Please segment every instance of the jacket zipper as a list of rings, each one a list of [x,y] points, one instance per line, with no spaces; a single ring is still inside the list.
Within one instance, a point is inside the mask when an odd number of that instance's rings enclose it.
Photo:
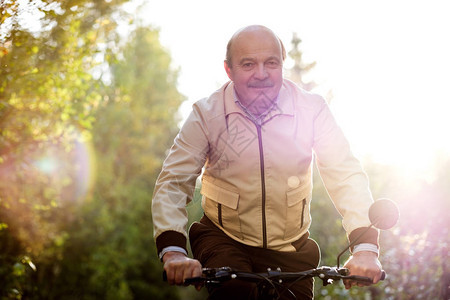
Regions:
[[[261,125],[257,124],[255,124],[257,128],[258,138],[259,143],[260,161],[261,178],[262,198],[262,226],[263,244],[263,248],[266,249],[267,247],[267,235],[266,214],[266,201],[265,180],[264,159],[264,155],[262,141]]]

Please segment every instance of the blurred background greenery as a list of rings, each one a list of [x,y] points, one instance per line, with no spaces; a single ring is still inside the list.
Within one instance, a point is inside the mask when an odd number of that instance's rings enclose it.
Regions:
[[[164,158],[177,132],[180,119],[178,110],[185,97],[177,89],[178,70],[173,69],[169,52],[161,46],[158,29],[142,25],[122,8],[123,0],[98,1],[88,0],[46,0],[29,2],[27,6],[40,16],[40,26],[35,31],[25,26],[19,1],[5,0],[0,3],[0,287],[0,299],[205,299],[205,291],[198,293],[192,287],[172,288],[161,281],[162,267],[157,257],[152,235],[151,198],[154,184]],[[449,262],[450,160],[448,156],[437,157],[434,179],[405,180],[401,170],[365,159],[363,163],[370,178],[374,198],[388,197],[397,201],[401,214],[400,222],[394,229],[381,234],[381,260],[389,276],[385,281],[372,287],[347,290],[340,284],[324,287],[316,280],[316,299],[449,299]],[[310,232],[322,248],[322,265],[334,265],[338,253],[346,246],[346,238],[339,217],[321,183],[319,176],[315,175],[312,210],[313,224]],[[294,37],[288,53],[295,63],[285,74],[308,89],[314,84],[302,82],[302,75],[315,65],[303,63],[298,39]],[[188,206],[190,222],[201,217],[200,196],[197,188],[194,200]],[[123,36],[118,29],[119,24],[134,24],[132,31]]]

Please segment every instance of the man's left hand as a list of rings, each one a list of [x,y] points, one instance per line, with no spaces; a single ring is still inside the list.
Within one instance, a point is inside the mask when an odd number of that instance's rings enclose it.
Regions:
[[[356,253],[350,257],[344,265],[344,267],[349,269],[351,275],[364,276],[372,279],[372,283],[376,283],[380,280],[382,273],[382,267],[380,262],[376,253],[368,251],[362,251]],[[362,286],[371,285],[365,283],[357,282],[348,280],[344,280],[345,289],[350,289],[353,285]]]

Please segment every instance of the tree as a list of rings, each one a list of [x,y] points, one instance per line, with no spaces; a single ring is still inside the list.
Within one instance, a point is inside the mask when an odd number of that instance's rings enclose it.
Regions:
[[[111,70],[111,84],[107,92],[109,100],[96,111],[92,133],[99,175],[91,197],[85,204],[77,219],[67,230],[71,237],[67,242],[63,253],[64,259],[61,263],[62,272],[69,275],[57,277],[59,292],[54,298],[66,297],[72,294],[74,289],[77,296],[89,299],[177,299],[177,289],[162,283],[162,266],[157,257],[152,234],[152,229],[150,204],[154,185],[167,149],[171,144],[177,131],[177,109],[183,98],[176,88],[177,72],[172,70],[170,57],[160,44],[157,30],[139,26],[130,36],[129,41],[115,53],[111,53],[107,60]],[[73,268],[72,261],[84,262],[83,268]],[[81,284],[84,289],[75,289]]]
[[[2,41],[0,52],[1,75],[0,90],[0,292],[1,298],[26,299],[141,299],[178,299],[178,290],[160,283],[162,267],[157,257],[152,234],[150,203],[154,184],[163,160],[177,130],[177,109],[183,98],[176,89],[177,71],[172,70],[170,57],[159,43],[158,31],[147,28],[137,28],[125,44],[119,44],[115,21],[122,15],[119,5],[125,1],[74,1],[37,1],[19,4],[13,1],[2,2],[0,37]],[[40,11],[39,27],[34,29],[22,27],[21,16],[23,9],[22,4]],[[95,170],[92,152],[96,152],[97,180],[94,186],[87,178],[92,178]]]
[[[316,66],[316,62],[308,63],[303,62],[303,52],[299,49],[299,45],[302,41],[295,32],[293,34],[292,41],[291,39],[292,49],[288,53],[289,57],[294,61],[294,65],[287,71],[287,77],[296,83],[305,90],[310,91],[317,85],[313,82],[304,82],[304,75],[310,71],[310,70]]]
[[[75,158],[77,144],[89,137],[93,119],[92,112],[104,99],[100,91],[102,82],[93,76],[93,70],[99,63],[93,58],[102,52],[104,48],[114,47],[115,25],[112,16],[124,0],[100,1],[77,0],[63,1],[36,1],[22,2],[7,0],[1,2],[0,21],[0,195],[0,295],[8,295],[15,298],[36,294],[38,287],[32,284],[29,276],[39,277],[35,269],[40,269],[36,260],[50,260],[57,256],[59,247],[66,237],[57,224],[71,215],[69,209],[65,209],[75,197],[71,192],[79,166]],[[33,11],[36,18],[34,27],[25,27],[23,15],[26,10]]]
[[[123,233],[136,232],[135,236],[122,245],[128,254],[124,272],[135,277],[126,279],[132,293],[136,293],[139,289],[146,290],[147,297],[154,299],[165,299],[174,298],[173,289],[161,287],[161,267],[157,258],[152,233],[150,204],[154,185],[167,149],[171,144],[178,129],[176,115],[178,107],[183,99],[176,87],[177,73],[171,69],[170,58],[159,43],[158,31],[142,27],[136,29],[132,34],[129,42],[121,50],[124,59],[110,61],[113,77],[111,86],[115,89],[110,92],[111,100],[105,107],[99,110],[94,131],[94,139],[99,159],[99,164],[106,175],[99,179],[94,202],[108,203],[105,214],[109,214],[113,220],[118,220],[111,229],[115,232],[114,228],[130,228]],[[128,100],[124,101],[113,101],[117,92]],[[117,249],[116,245],[109,242],[102,246],[108,249]],[[105,272],[103,280],[108,280],[109,273]],[[112,236],[120,239],[120,235],[114,234]],[[112,256],[108,259],[113,260],[117,258]]]

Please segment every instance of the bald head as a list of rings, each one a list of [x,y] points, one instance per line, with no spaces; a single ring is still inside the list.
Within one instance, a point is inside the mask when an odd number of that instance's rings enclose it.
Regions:
[[[241,45],[241,43],[247,43],[253,40],[269,40],[274,40],[272,41],[279,44],[280,52],[283,62],[286,56],[286,52],[283,44],[281,40],[275,35],[273,31],[266,27],[261,25],[252,25],[243,28],[239,30],[232,36],[227,45],[226,54],[226,62],[230,68],[233,64],[232,60],[234,49],[236,45]]]
[[[268,100],[273,101],[277,98],[283,82],[283,62],[285,55],[284,48],[279,38],[269,29],[263,26],[255,25],[241,29],[233,35],[228,44],[227,51],[227,59],[224,63],[225,70],[229,78],[234,84],[234,89],[240,101],[254,114],[262,113],[257,110]]]

